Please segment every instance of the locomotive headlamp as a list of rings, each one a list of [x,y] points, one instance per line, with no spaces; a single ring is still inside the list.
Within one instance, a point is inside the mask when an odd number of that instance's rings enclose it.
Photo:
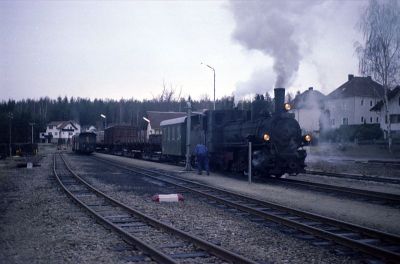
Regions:
[[[289,103],[285,103],[284,106],[285,110],[287,111],[291,110],[291,105]]]
[[[307,142],[310,142],[312,139],[311,135],[308,134],[304,136],[304,140]]]
[[[263,138],[265,141],[269,141],[270,139],[270,135],[267,133],[266,132],[263,136]]]

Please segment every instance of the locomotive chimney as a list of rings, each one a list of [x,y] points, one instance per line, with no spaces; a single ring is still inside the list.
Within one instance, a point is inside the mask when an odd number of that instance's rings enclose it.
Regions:
[[[285,94],[285,88],[275,88],[274,91],[275,110],[275,112],[276,114],[284,112],[284,108]]]

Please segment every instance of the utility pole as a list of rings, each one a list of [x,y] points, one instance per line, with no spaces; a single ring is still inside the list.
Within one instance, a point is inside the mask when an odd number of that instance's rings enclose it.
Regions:
[[[32,145],[34,143],[33,130],[33,125],[34,127],[35,123],[29,123],[30,126],[31,124],[31,141]]]
[[[248,137],[247,135],[248,145],[248,183],[251,184],[252,182],[252,142],[254,141],[255,137],[255,135],[249,135]]]
[[[12,156],[12,149],[11,142],[12,136],[11,121],[13,118],[13,113],[9,112],[8,116],[9,118],[9,154],[11,158]]]

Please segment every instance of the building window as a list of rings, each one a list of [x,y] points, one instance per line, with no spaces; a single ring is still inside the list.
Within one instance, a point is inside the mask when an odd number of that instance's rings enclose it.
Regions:
[[[70,136],[74,134],[71,132],[68,133]]]
[[[55,136],[59,135],[58,134],[58,132],[55,132]]]
[[[376,123],[379,123],[379,117],[376,118]]]
[[[361,123],[365,122],[364,121],[364,118],[362,116],[361,118]]]
[[[400,104],[400,96],[399,98],[399,106]]]
[[[388,122],[387,115],[385,115],[385,122],[387,125]]]
[[[371,116],[370,119],[370,123],[374,122],[371,120],[373,120]],[[371,100],[371,102],[372,102],[372,101]]]
[[[371,107],[373,103],[373,102],[371,99],[370,104]]]
[[[335,125],[335,119],[332,119],[331,122],[332,125]]]
[[[348,118],[343,118],[343,125],[348,125]]]
[[[361,99],[361,107],[363,104],[363,99]]]
[[[52,135],[52,132],[49,132],[48,134],[49,136]]]
[[[392,114],[391,116],[390,114],[390,119],[391,123],[400,123],[400,114]]]
[[[53,125],[49,125],[49,129],[53,129]]]

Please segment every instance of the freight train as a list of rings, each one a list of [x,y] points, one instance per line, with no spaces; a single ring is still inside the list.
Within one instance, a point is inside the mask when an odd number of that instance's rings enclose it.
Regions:
[[[285,93],[285,88],[276,88],[275,93],[275,113],[255,115],[243,110],[209,110],[191,115],[191,129],[190,144],[192,153],[195,146],[199,143],[205,144],[209,151],[211,168],[234,171],[248,171],[248,144],[252,142],[252,169],[259,175],[273,175],[279,177],[286,173],[293,174],[304,173],[306,153],[303,147],[311,141],[311,135],[302,135],[300,127],[293,114],[287,112],[289,105],[284,103]],[[186,136],[187,116],[162,121],[160,124],[162,135],[150,135],[147,139],[145,131],[131,127],[117,126],[106,129],[104,139],[105,143],[99,146],[102,150],[121,155],[137,157],[158,157],[158,159],[178,162],[185,159],[187,141]]]

